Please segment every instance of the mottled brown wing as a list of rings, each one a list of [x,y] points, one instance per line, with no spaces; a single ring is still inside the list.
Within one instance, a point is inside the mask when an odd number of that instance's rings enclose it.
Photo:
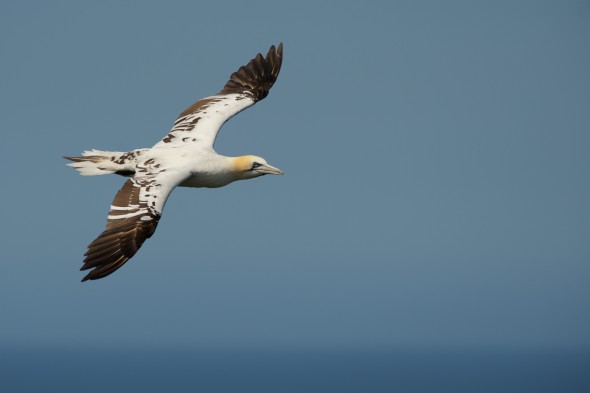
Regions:
[[[162,171],[161,174],[130,178],[116,195],[110,209],[105,230],[92,242],[88,246],[82,270],[92,269],[81,281],[100,279],[114,272],[134,256],[145,240],[151,237],[155,231],[167,198],[174,187],[182,180],[181,176]]]
[[[221,91],[215,95],[204,98],[194,103],[179,115],[171,131],[154,147],[172,147],[190,144],[212,147],[219,130],[224,123],[238,113],[266,97],[277,78],[281,68],[283,53],[283,47],[280,43],[277,49],[272,46],[265,57],[259,54],[246,65],[241,67],[231,75],[229,80]]]

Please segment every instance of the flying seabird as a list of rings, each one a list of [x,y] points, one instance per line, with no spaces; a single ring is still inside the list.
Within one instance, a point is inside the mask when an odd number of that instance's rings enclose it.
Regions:
[[[153,235],[168,197],[175,187],[200,187],[215,188],[227,185],[237,180],[251,179],[268,174],[284,174],[281,170],[272,166],[263,158],[251,155],[228,157],[218,154],[213,147],[218,131],[225,122],[238,113],[266,97],[277,78],[282,64],[283,47],[281,42],[276,49],[273,44],[265,57],[259,54],[246,65],[241,67],[233,74],[220,92],[195,102],[179,115],[169,133],[151,148],[138,149],[127,152],[117,152],[94,150],[84,151],[80,157],[63,157],[74,162],[67,164],[86,176],[116,174],[130,178],[117,193],[110,207],[105,230],[88,245],[82,270],[92,269],[81,281],[100,279],[114,272],[134,256],[145,240]]]

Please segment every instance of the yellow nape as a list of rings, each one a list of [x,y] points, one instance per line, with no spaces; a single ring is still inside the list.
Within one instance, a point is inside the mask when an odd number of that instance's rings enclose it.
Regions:
[[[233,163],[233,167],[234,171],[238,172],[242,172],[249,171],[252,167],[253,164],[257,158],[257,157],[250,155],[245,155],[247,156],[242,156],[234,158]]]

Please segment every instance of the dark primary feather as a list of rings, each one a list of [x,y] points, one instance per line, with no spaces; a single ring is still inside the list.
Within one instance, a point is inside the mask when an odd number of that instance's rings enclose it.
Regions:
[[[265,58],[260,53],[246,65],[241,67],[231,75],[229,80],[219,94],[241,93],[246,92],[250,92],[256,101],[264,99],[275,82],[278,76],[282,64],[283,50],[283,46],[281,42],[276,49],[274,45],[270,48]]]
[[[143,222],[136,220],[122,220],[125,222],[110,230],[106,230],[88,246],[88,250],[85,254],[85,259],[84,264],[80,270],[94,269],[84,277],[82,281],[100,279],[114,272],[135,255],[135,254],[147,238],[148,239],[155,231],[160,216],[156,216],[152,221]]]
[[[135,179],[129,179],[114,198],[112,205],[119,207],[137,206],[137,209],[123,210],[111,209],[109,215],[114,216],[143,211],[142,214],[123,219],[108,219],[106,229],[92,242],[88,246],[83,265],[80,270],[94,269],[84,277],[82,281],[100,279],[112,273],[134,256],[145,240],[152,236],[157,226],[160,215],[150,209],[145,202],[140,201],[139,197],[141,188]]]

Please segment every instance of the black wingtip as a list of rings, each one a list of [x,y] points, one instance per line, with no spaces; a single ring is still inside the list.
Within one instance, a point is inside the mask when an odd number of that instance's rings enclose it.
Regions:
[[[231,75],[229,80],[221,91],[220,94],[239,93],[247,92],[257,101],[264,99],[275,82],[281,69],[282,61],[283,45],[281,42],[277,49],[273,44],[270,48],[266,56],[264,56],[260,53],[255,56],[248,64],[241,67]]]
[[[84,282],[90,280],[91,278],[92,270],[91,272],[87,272],[87,274],[82,278],[81,282]],[[90,267],[83,266],[78,270],[83,271],[90,269],[88,268]]]

